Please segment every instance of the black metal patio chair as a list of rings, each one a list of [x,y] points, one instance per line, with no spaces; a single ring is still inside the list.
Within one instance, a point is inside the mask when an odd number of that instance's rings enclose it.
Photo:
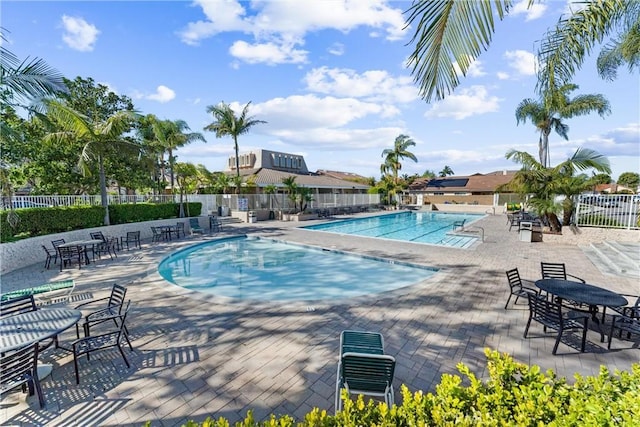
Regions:
[[[542,324],[544,332],[550,329],[557,331],[556,340],[552,352],[555,355],[562,336],[567,331],[582,329],[581,353],[585,351],[586,337],[589,317],[588,313],[572,311],[567,311],[563,313],[562,306],[556,302],[547,300],[545,297],[533,294],[527,294],[529,305],[529,318],[524,333],[524,338],[527,338],[527,336],[531,322],[535,321]]]

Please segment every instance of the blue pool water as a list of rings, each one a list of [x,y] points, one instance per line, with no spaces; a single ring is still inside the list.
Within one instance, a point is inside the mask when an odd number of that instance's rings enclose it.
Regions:
[[[159,273],[167,281],[190,290],[237,299],[284,301],[304,301],[332,299],[339,301],[362,295],[379,293],[415,284],[434,275],[437,269],[320,249],[259,238],[234,237],[197,245],[177,252],[164,259],[159,266]]]
[[[477,237],[467,236],[457,236],[452,232],[454,222],[465,220],[465,226],[485,215],[479,214],[424,212],[414,212],[410,211],[393,214],[331,222],[303,227],[307,229],[351,235],[433,244],[457,247],[468,247],[477,241]]]

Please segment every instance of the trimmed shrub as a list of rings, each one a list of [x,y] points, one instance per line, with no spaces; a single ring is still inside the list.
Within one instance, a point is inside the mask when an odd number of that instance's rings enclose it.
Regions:
[[[14,241],[19,239],[68,231],[103,226],[104,210],[101,206],[82,206],[16,209],[19,220],[15,228],[11,227],[6,219],[10,211],[0,211],[0,242]],[[179,218],[180,203],[155,204],[141,203],[137,204],[109,205],[109,210],[111,225],[138,222],[160,219]],[[199,216],[202,208],[202,203],[188,203],[188,211],[191,216]],[[185,215],[187,211],[187,206],[185,202]]]
[[[344,409],[336,415],[328,415],[326,411],[315,408],[299,423],[286,414],[278,417],[273,415],[266,421],[255,421],[250,410],[244,420],[236,423],[237,427],[265,426],[282,427],[377,426],[381,427],[414,426],[640,426],[640,364],[633,364],[630,372],[616,370],[613,375],[603,365],[597,377],[583,377],[576,374],[573,386],[563,378],[559,378],[550,370],[544,374],[538,366],[529,366],[516,362],[508,355],[486,349],[489,377],[486,381],[477,378],[464,363],[457,366],[462,376],[444,374],[434,393],[412,392],[405,386],[401,386],[402,404],[389,408],[383,403],[370,400],[366,403],[361,395],[353,402],[343,389]],[[217,419],[209,418],[201,423],[189,421],[183,425],[189,427],[226,427],[231,424],[222,417]]]

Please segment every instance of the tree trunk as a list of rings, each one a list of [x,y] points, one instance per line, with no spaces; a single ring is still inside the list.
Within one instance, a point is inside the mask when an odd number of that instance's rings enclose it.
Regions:
[[[236,184],[236,194],[240,194],[240,187],[239,183],[240,181],[239,162],[239,148],[236,135],[233,136],[234,140],[235,156],[236,175],[237,179]]]
[[[548,143],[550,131],[543,130],[541,133],[541,138],[539,150],[540,162],[544,168],[549,167],[549,154]]]
[[[99,176],[101,195],[101,203],[105,211],[104,221],[104,225],[106,226],[110,225],[110,221],[108,204],[108,200],[106,182],[106,175],[105,175],[103,158],[101,155],[98,157],[99,165]]]

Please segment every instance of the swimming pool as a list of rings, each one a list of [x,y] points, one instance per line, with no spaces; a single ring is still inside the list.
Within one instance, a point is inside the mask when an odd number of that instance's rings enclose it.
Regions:
[[[415,284],[433,276],[438,270],[433,268],[321,249],[260,238],[249,238],[245,236],[225,239],[199,244],[177,252],[164,259],[158,267],[159,274],[166,280],[185,289],[236,299],[283,301],[308,301],[333,299],[338,301],[364,295],[381,293]]]
[[[371,217],[336,221],[302,227],[306,229],[351,235],[380,238],[395,240],[441,245],[462,248],[467,248],[477,241],[477,237],[469,236],[462,236],[453,232],[453,222],[465,220],[465,226],[485,215],[479,214],[424,212],[407,211],[393,214],[388,214]]]

